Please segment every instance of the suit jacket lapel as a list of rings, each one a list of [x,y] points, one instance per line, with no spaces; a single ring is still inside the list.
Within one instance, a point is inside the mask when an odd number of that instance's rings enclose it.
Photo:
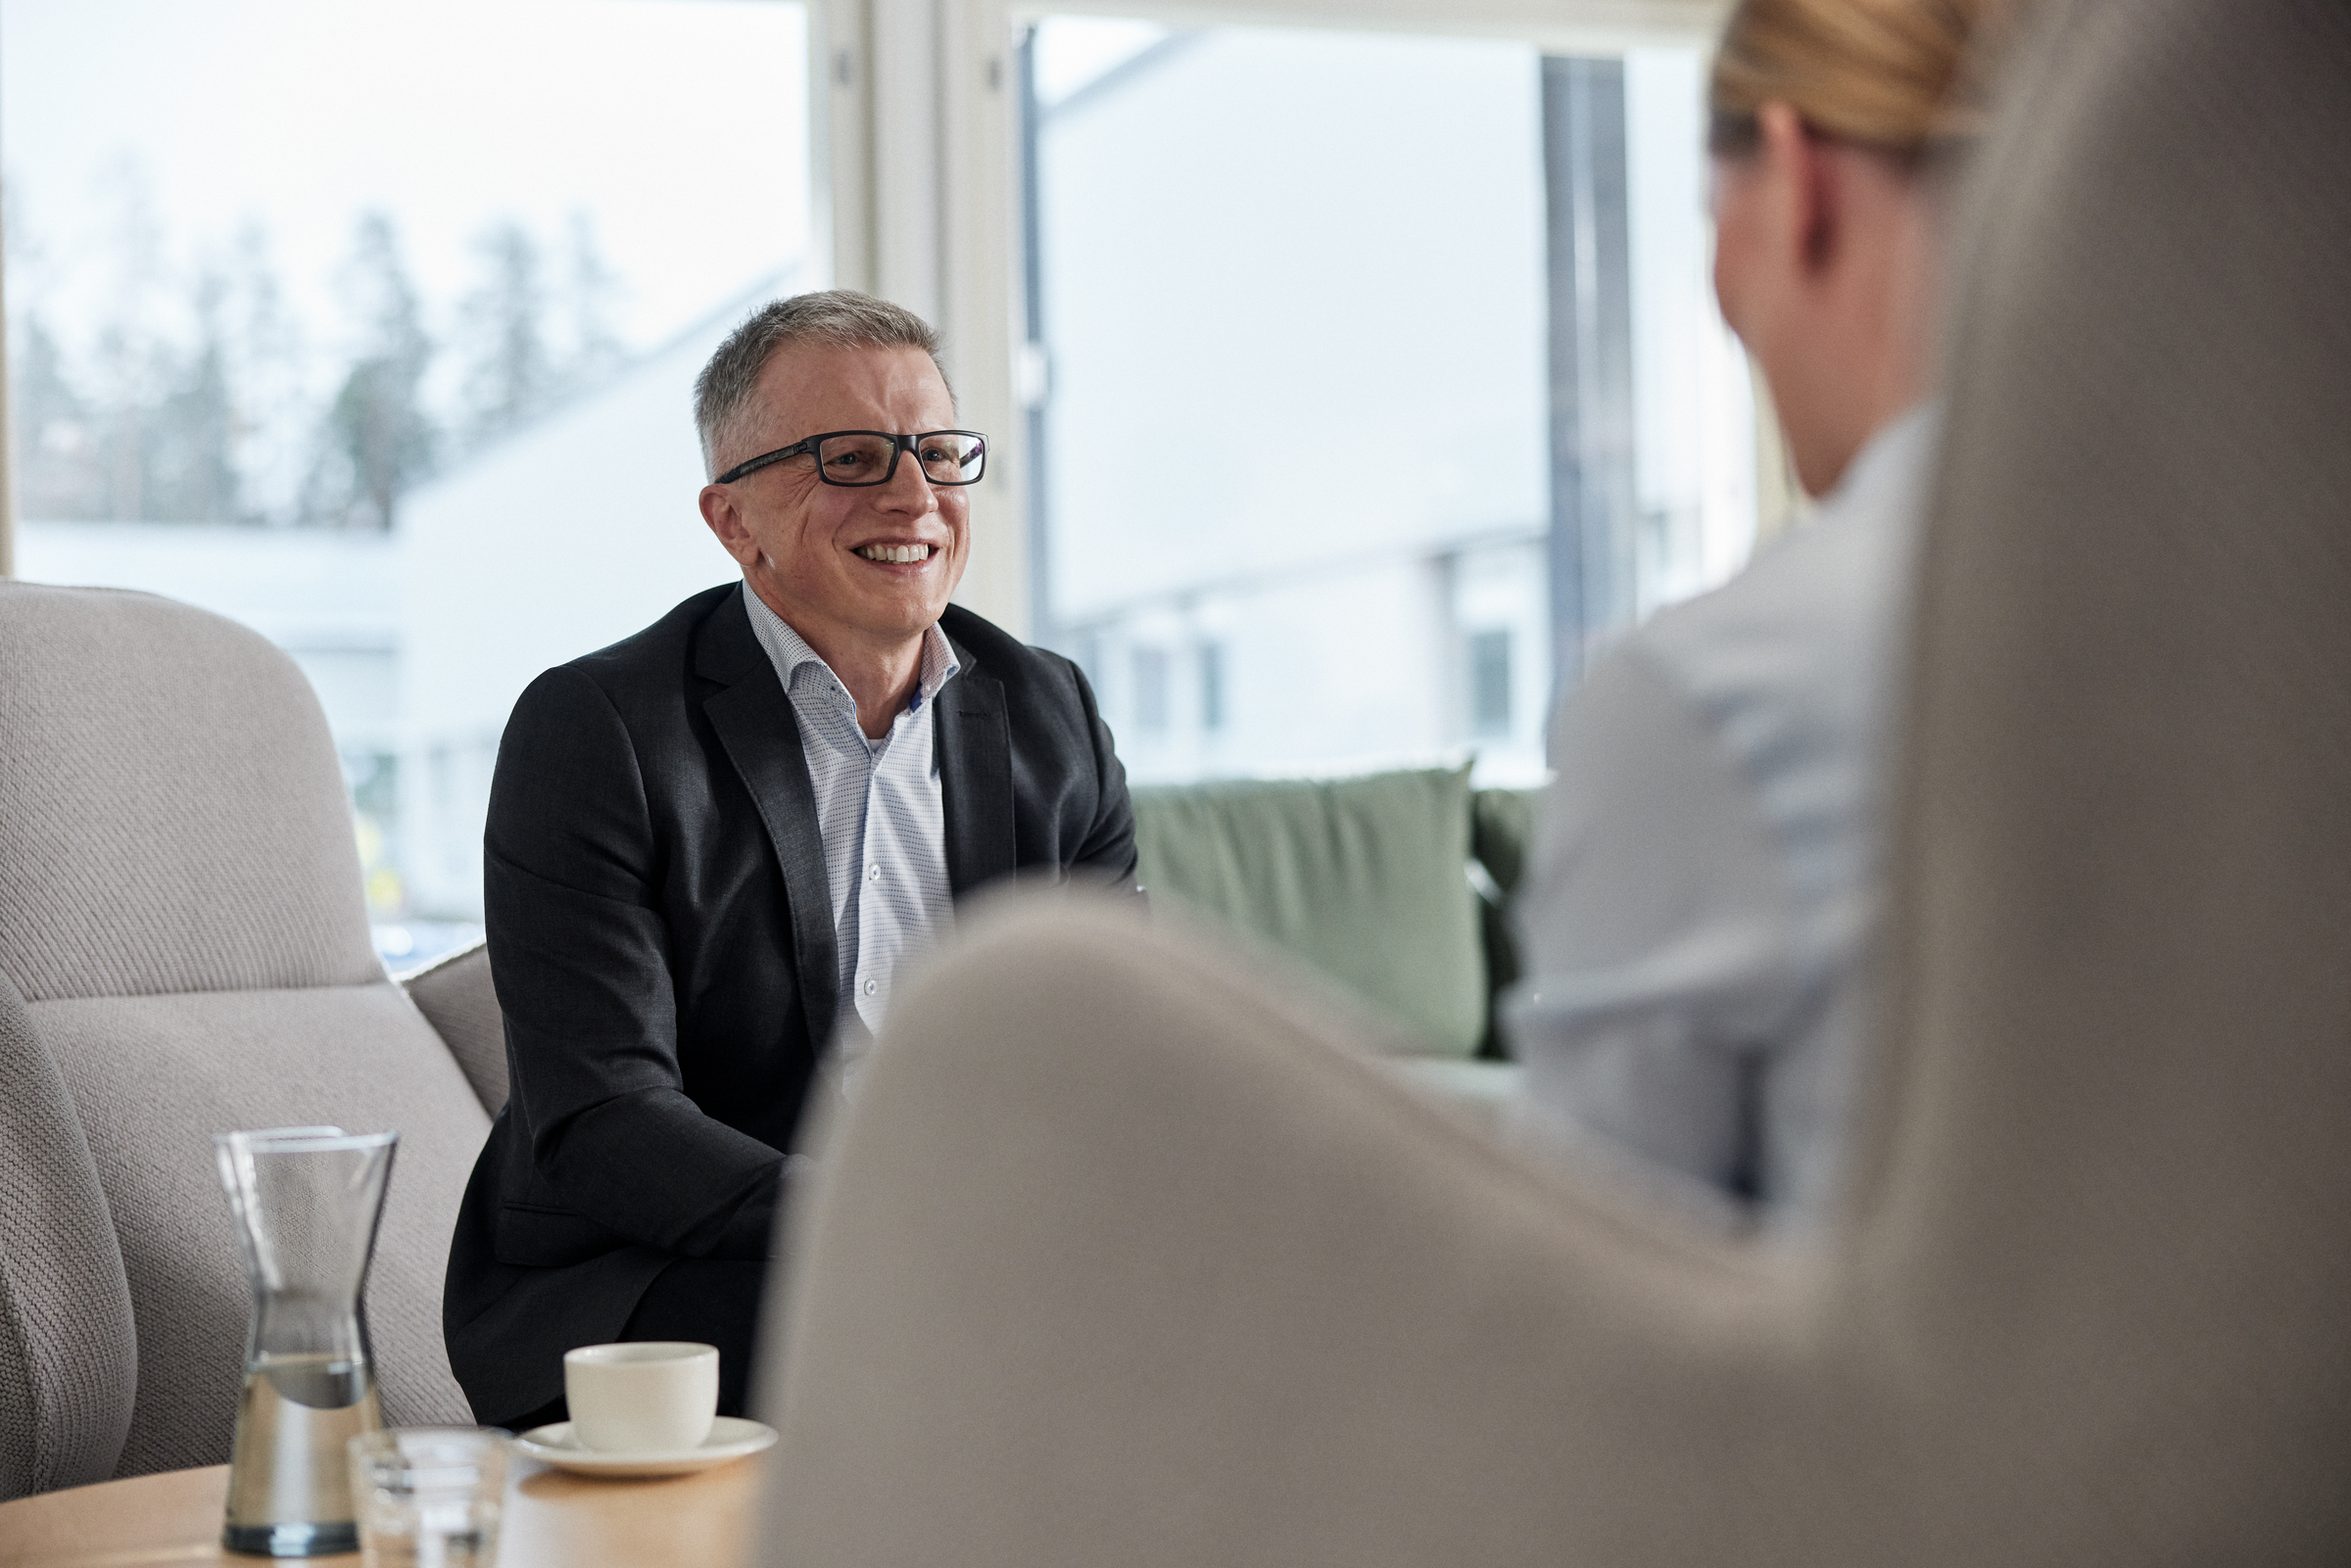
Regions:
[[[705,624],[696,655],[696,673],[723,686],[703,702],[704,712],[756,806],[784,876],[792,924],[794,964],[812,1046],[821,1052],[831,1039],[838,1009],[838,955],[824,847],[796,715],[737,594],[727,597]]]
[[[941,692],[935,717],[945,819],[945,847],[950,889],[957,898],[1017,869],[1013,784],[1007,713],[1002,684],[978,670],[968,649],[954,645],[961,670]]]

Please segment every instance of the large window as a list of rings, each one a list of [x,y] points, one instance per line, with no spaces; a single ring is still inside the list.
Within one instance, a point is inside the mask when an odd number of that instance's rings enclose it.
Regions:
[[[344,756],[381,945],[398,961],[478,920],[480,822],[497,736],[519,688],[540,670],[632,632],[692,592],[734,574],[694,509],[701,477],[687,405],[692,375],[732,320],[757,299],[812,281],[803,9],[772,0],[9,0],[0,6],[0,128],[20,577],[151,589],[241,618],[290,650],[312,680]]]
[[[1698,51],[1666,48],[1569,60],[1497,40],[1230,26],[1184,30],[1121,20],[1054,16],[1036,25],[1023,51],[1029,243],[1030,419],[1035,630],[1087,667],[1138,779],[1350,769],[1473,753],[1496,781],[1540,776],[1548,706],[1593,649],[1656,607],[1719,582],[1743,561],[1755,531],[1753,417],[1745,361],[1719,320],[1707,283]]]
[[[1344,770],[1472,755],[1496,783],[1538,778],[1554,696],[1610,636],[1737,569],[1755,535],[1757,460],[1749,376],[1708,293],[1700,103],[1703,0],[1612,5],[1650,27],[1551,51],[1504,37],[1437,37],[1462,8],[1426,8],[1427,33],[1227,24],[1252,7],[1221,7],[1198,27],[1059,14],[1014,28],[1000,0],[929,7],[834,0],[813,15],[775,0],[0,0],[0,122],[21,576],[146,587],[236,615],[285,645],[312,677],[343,751],[387,950],[479,917],[479,828],[498,736],[515,694],[538,670],[627,634],[733,569],[696,516],[690,377],[731,320],[760,296],[841,278],[936,314],[969,419],[999,439],[966,601],[1085,664],[1138,780]],[[824,91],[830,211],[812,208],[810,84]],[[1550,9],[1485,0],[1477,26],[1552,26]]]

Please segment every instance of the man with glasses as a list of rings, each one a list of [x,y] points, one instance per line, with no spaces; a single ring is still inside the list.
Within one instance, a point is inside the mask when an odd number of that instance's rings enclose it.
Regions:
[[[843,290],[772,303],[729,336],[696,381],[695,411],[708,474],[700,510],[743,579],[694,596],[638,636],[546,673],[519,699],[502,740],[484,845],[488,944],[505,1026],[513,1090],[478,1164],[454,1239],[444,1311],[452,1363],[481,1420],[522,1428],[562,1419],[562,1352],[610,1340],[686,1340],[720,1347],[723,1413],[739,1414],[787,1156],[819,1058],[837,1039],[851,1049],[881,1022],[903,968],[949,930],[955,898],[1016,871],[1089,878],[1131,889],[1136,851],[1123,770],[1080,672],[949,602],[971,550],[969,489],[986,470],[986,438],[959,427],[931,328],[901,308]]]

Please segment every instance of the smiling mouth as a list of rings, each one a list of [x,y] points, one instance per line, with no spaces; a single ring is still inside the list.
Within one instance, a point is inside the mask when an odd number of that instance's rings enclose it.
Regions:
[[[909,564],[927,561],[936,551],[936,546],[922,544],[908,545],[877,545],[859,546],[854,552],[864,558],[878,562],[897,564]]]

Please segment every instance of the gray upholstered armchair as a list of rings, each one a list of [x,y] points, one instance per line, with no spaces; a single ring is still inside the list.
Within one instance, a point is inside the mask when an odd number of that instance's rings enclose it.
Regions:
[[[1085,1565],[2311,1563],[2351,1559],[2351,9],[2333,0],[2079,0],[2042,42],[1981,168],[1956,310],[1948,422],[1914,638],[1884,1015],[1847,1205],[1804,1247],[1706,1234],[1590,1175],[1530,1163],[1416,1099],[1352,1050],[1345,1025],[1262,984],[1239,956],[1088,909],[1046,909],[989,924],[907,993],[825,1142],[800,1209],[767,1372],[767,1414],[782,1425],[763,1538],[770,1563],[1028,1568]]]
[[[450,1231],[494,1098],[504,1101],[503,1060],[467,1072],[408,995],[387,979],[369,941],[348,804],[319,706],[293,662],[259,637],[217,617],[147,594],[0,583],[0,1497],[226,1458],[242,1368],[247,1294],[208,1139],[229,1127],[325,1123],[403,1133],[366,1297],[386,1417],[395,1424],[471,1420],[442,1350],[441,1287]],[[425,1005],[474,1047],[498,1032],[479,955],[427,978]]]
[[[486,1114],[494,1118],[504,1106],[509,1087],[503,1020],[493,981],[486,943],[478,941],[394,976],[454,1055]]]

